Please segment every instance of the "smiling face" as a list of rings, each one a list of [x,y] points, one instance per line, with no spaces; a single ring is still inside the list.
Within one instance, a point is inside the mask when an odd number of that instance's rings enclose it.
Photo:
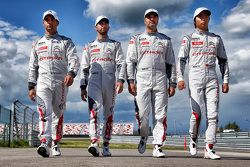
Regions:
[[[159,19],[157,14],[155,13],[150,13],[146,15],[144,21],[146,28],[147,31],[152,32],[153,32],[157,31],[157,27]]]
[[[210,17],[206,11],[202,11],[199,15],[196,16],[195,20],[195,24],[196,28],[197,28],[203,31],[207,31],[208,30],[208,26],[210,18]]]
[[[59,23],[58,20],[56,20],[52,15],[48,15],[44,18],[43,23],[45,29],[45,33],[49,35],[55,35],[53,34],[57,33],[57,27]]]

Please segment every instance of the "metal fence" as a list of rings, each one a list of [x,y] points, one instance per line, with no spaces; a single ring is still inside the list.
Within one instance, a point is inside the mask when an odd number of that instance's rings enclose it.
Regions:
[[[0,105],[0,142],[1,142],[6,145],[10,145],[10,139],[11,123],[11,110],[8,109]]]
[[[38,128],[38,113],[30,108],[30,107],[22,103],[18,100],[17,100],[13,102],[12,106],[12,110],[7,109],[2,107],[0,107],[0,140],[4,142],[8,142],[8,146],[10,147],[10,143],[15,140],[28,140],[31,146],[36,145],[37,140]]]
[[[28,140],[30,145],[33,146],[37,145],[38,139],[37,137],[38,133],[38,113],[32,109],[28,106],[22,103],[18,100],[17,100],[13,103],[12,107],[12,111],[13,123],[11,127],[13,130],[12,136],[11,141],[14,140],[18,140],[22,139],[24,140]]]
[[[243,151],[250,152],[250,132],[236,132],[234,133],[218,133],[217,136],[217,142],[215,146],[216,148],[225,150],[236,151]],[[168,146],[175,146],[182,147],[188,149],[189,141],[189,135],[175,135],[171,136],[167,136],[167,139],[165,144]],[[136,144],[140,141],[140,136],[112,136],[111,143],[132,143]],[[204,142],[205,138],[204,134],[199,136],[198,144],[198,148],[202,149],[202,148],[206,147]],[[147,143],[152,143],[154,137],[150,136],[149,137]]]

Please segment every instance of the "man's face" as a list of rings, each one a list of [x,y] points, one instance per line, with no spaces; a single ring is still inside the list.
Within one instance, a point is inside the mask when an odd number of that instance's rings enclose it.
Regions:
[[[108,33],[110,26],[109,28],[109,24],[108,21],[103,19],[102,21],[101,19],[101,21],[97,23],[96,27],[96,31],[100,34],[102,35],[106,35]]]
[[[47,34],[52,35],[56,33],[57,31],[57,27],[59,23],[52,15],[48,15],[44,18],[43,23],[46,33],[49,33]]]
[[[196,27],[201,30],[206,31],[208,30],[208,25],[210,18],[206,11],[201,12],[199,15],[196,16],[195,21]]]
[[[157,14],[153,13],[150,13],[146,15],[144,21],[145,24],[147,28],[153,30],[157,29],[158,21],[159,19]]]

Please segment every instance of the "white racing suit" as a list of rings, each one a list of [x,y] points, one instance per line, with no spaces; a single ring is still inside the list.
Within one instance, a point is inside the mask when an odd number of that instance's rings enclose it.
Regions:
[[[149,34],[145,32],[140,34],[139,34],[132,37],[129,43],[126,60],[127,66],[127,72],[128,82],[133,83],[136,79],[137,90],[136,101],[138,106],[137,111],[139,110],[138,120],[140,131],[140,135],[143,137],[148,137],[149,133],[149,115],[152,111],[153,121],[153,137],[154,139],[152,143],[156,145],[162,145],[166,138],[167,122],[167,116],[166,116],[168,100],[168,78],[169,80],[169,85],[176,87],[176,76],[175,59],[170,38],[163,34],[157,32]]]
[[[185,65],[188,59],[189,71],[188,75],[189,83],[189,87],[190,99],[192,114],[190,120],[190,138],[197,139],[198,135],[199,127],[201,119],[201,115],[202,111],[205,111],[207,119],[207,123],[206,136],[205,142],[209,144],[214,144],[216,141],[216,133],[218,121],[219,92],[219,88],[218,79],[216,72],[216,59],[218,59],[220,70],[222,75],[223,83],[228,83],[229,77],[229,70],[226,53],[224,47],[221,37],[212,33],[208,32],[202,33],[197,30],[190,35],[184,37],[182,43],[179,53],[178,57],[177,74],[178,81],[183,81],[183,77],[184,73]]]
[[[77,55],[75,46],[69,38],[56,34],[52,36],[45,35],[41,38],[33,43],[32,49],[30,57],[28,82],[29,84],[29,90],[34,88],[36,85],[36,95],[37,109],[39,113],[39,128],[40,132],[39,136],[41,141],[47,143],[50,147],[51,143],[51,139],[55,141],[59,141],[62,137],[63,119],[63,114],[65,110],[66,106],[66,99],[68,88],[64,84],[64,79],[67,74],[71,75],[74,77],[76,76],[79,66],[79,60]]]
[[[89,116],[90,121],[89,130],[89,135],[92,143],[100,140],[100,122],[98,114],[103,106],[103,118],[104,122],[102,136],[103,134],[103,142],[108,144],[111,138],[112,129],[113,125],[113,118],[115,101],[116,89],[115,91],[116,80],[123,83],[125,78],[126,70],[124,54],[123,54],[120,42],[107,38],[106,40],[101,41],[97,39],[87,44],[84,48],[81,65],[81,89],[87,89],[88,96]]]

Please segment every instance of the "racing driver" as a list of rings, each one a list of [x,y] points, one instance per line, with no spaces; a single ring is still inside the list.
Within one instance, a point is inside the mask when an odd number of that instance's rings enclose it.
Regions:
[[[115,96],[123,91],[123,85],[125,77],[126,72],[125,59],[121,46],[120,42],[110,39],[108,35],[109,27],[110,29],[108,17],[104,16],[97,16],[95,23],[95,27],[97,34],[97,38],[93,41],[85,45],[83,52],[81,64],[81,81],[80,85],[81,89],[81,96],[83,101],[88,101],[89,111],[89,118],[90,122],[89,129],[89,134],[91,142],[90,146],[88,147],[88,151],[94,156],[99,156],[100,128],[99,114],[102,107],[103,109],[103,122],[104,120],[102,136],[103,137],[102,154],[104,156],[112,156],[109,147],[113,124],[113,119],[115,100]]]
[[[170,38],[164,34],[158,32],[157,28],[159,17],[158,11],[155,9],[147,9],[144,14],[145,32],[136,35],[131,38],[128,47],[126,60],[127,68],[128,88],[130,93],[135,97],[138,108],[139,115],[138,119],[141,139],[138,146],[138,150],[141,154],[145,152],[147,139],[149,134],[149,114],[152,113],[153,121],[153,140],[152,144],[154,145],[153,153],[153,157],[165,157],[165,153],[161,149],[166,138],[167,123],[166,110],[167,112],[168,94],[170,97],[175,94],[176,80],[175,58]]]
[[[179,51],[177,71],[178,85],[179,90],[185,89],[186,85],[183,77],[186,63],[188,59],[189,74],[188,72],[190,102],[192,114],[190,120],[190,127],[189,131],[190,135],[190,155],[197,155],[197,147],[199,127],[201,119],[202,110],[206,115],[207,121],[207,126],[205,136],[205,141],[204,158],[213,159],[220,159],[220,156],[216,154],[213,147],[216,142],[216,132],[218,124],[219,89],[219,85],[216,70],[216,58],[218,61],[223,82],[222,87],[222,93],[228,93],[229,89],[229,70],[227,57],[221,37],[208,31],[208,24],[210,19],[211,11],[203,6],[195,10],[193,17],[195,31],[191,34],[184,37]]]
[[[50,148],[52,145],[52,155],[56,156],[60,156],[61,154],[59,147],[59,142],[62,138],[63,118],[63,114],[66,108],[66,98],[69,86],[71,86],[77,73],[79,66],[79,60],[77,55],[75,46],[72,41],[72,40],[64,36],[59,35],[57,32],[57,27],[59,24],[59,19],[56,12],[52,10],[49,10],[43,13],[43,25],[45,29],[45,35],[33,43],[32,49],[30,57],[28,80],[29,98],[32,100],[37,102],[37,109],[39,113],[39,129],[40,133],[39,135],[41,143],[37,150],[38,154],[44,157],[49,157],[50,153]]]

